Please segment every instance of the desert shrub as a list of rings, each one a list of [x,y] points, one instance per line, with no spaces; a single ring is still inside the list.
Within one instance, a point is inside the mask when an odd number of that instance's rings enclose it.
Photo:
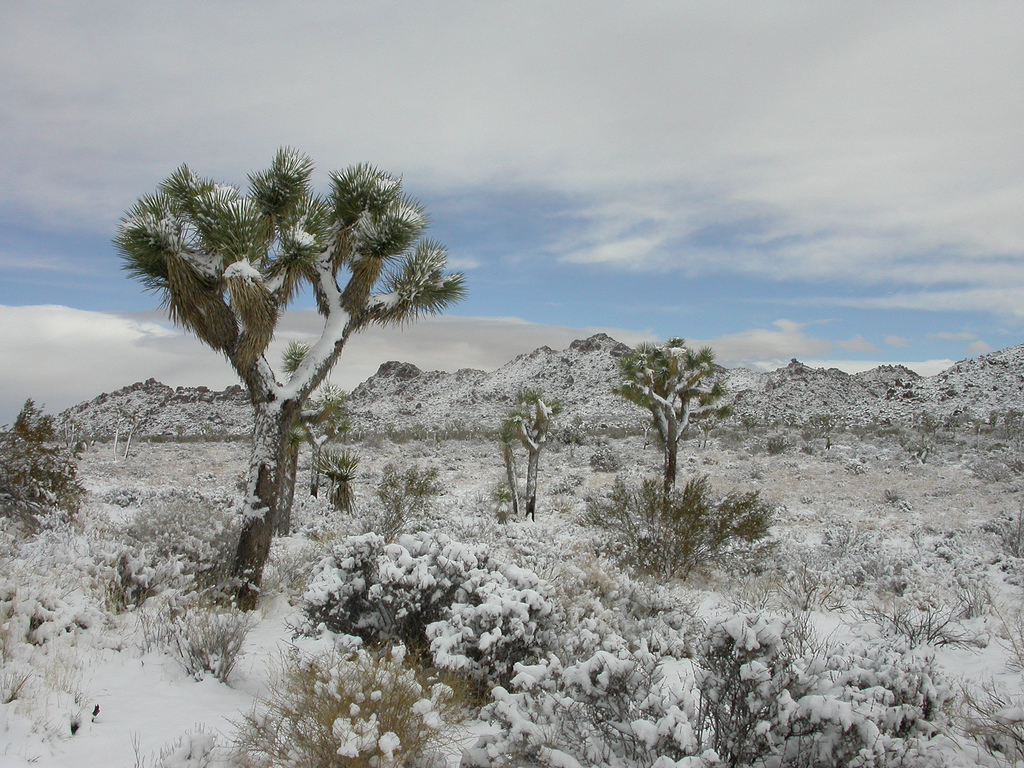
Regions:
[[[295,653],[286,660],[283,670],[272,683],[267,697],[258,700],[254,710],[242,719],[235,742],[243,765],[253,768],[293,768],[300,765],[321,768],[379,768],[409,764],[414,759],[427,760],[453,741],[453,728],[462,718],[462,698],[456,688],[432,675],[407,656],[405,649],[399,646],[391,649],[343,651],[334,650],[307,657]]]
[[[687,765],[691,768],[723,768],[727,766],[806,766],[825,767],[925,765],[912,757],[913,749],[946,722],[944,708],[952,693],[937,674],[933,657],[910,651],[905,645],[863,644],[817,654],[796,640],[791,620],[759,614],[739,613],[720,617],[710,624],[697,657],[692,662],[663,657],[643,645],[632,650],[598,651],[588,658],[569,665],[551,657],[533,666],[519,665],[509,688],[498,688],[482,715],[500,729],[484,739],[468,758],[469,765],[607,766],[611,767]]]
[[[767,438],[765,444],[765,449],[769,455],[780,455],[786,452],[790,446],[788,439],[782,435],[774,435]]]
[[[234,608],[207,609],[196,608],[176,617],[171,627],[170,639],[177,658],[185,671],[197,680],[203,679],[208,672],[221,682],[226,683],[241,654],[245,638],[256,622],[254,615]]]
[[[989,751],[1002,755],[1014,765],[1019,765],[1024,758],[1024,700],[1002,689],[992,682],[985,682],[978,691],[966,685],[962,686],[962,696],[965,706],[964,731],[981,742]]]
[[[609,549],[626,565],[659,578],[687,577],[695,567],[710,565],[730,556],[751,556],[768,533],[773,513],[757,492],[731,494],[719,499],[713,498],[708,477],[691,479],[682,490],[676,488],[666,496],[660,483],[654,480],[644,480],[638,488],[629,488],[621,478],[617,478],[608,499],[590,498],[583,522],[608,530],[611,535]]]
[[[441,493],[444,489],[438,480],[438,470],[434,468],[420,468],[413,466],[402,469],[393,464],[389,464],[384,467],[381,479],[376,491],[380,506],[379,514],[371,522],[372,530],[382,535],[386,540],[394,540],[404,529],[416,510],[423,515],[428,509],[434,497]]]
[[[12,516],[22,519],[31,529],[36,527],[36,515],[39,510],[61,509],[72,514],[77,512],[85,492],[77,479],[77,466],[80,453],[80,445],[68,445],[59,440],[54,417],[44,414],[29,398],[10,429],[0,430],[0,516]]]
[[[632,651],[622,648],[615,652],[600,650],[584,660],[565,665],[553,656],[532,666],[519,666],[509,690],[499,687],[493,691],[494,702],[486,707],[481,717],[501,727],[499,733],[487,736],[463,761],[464,766],[506,766],[533,765],[560,768],[564,766],[631,766],[670,765],[697,752],[698,745],[693,732],[694,702],[692,682],[663,666],[661,657],[644,647]]]
[[[763,615],[742,613],[720,619],[710,627],[698,661],[696,680],[700,693],[694,731],[704,746],[712,748],[723,765],[757,765],[773,756],[786,766],[886,766],[907,765],[908,740],[931,735],[944,720],[944,708],[952,693],[939,674],[932,655],[917,653],[904,644],[878,643],[848,647],[842,652],[819,655],[803,653],[798,644],[792,642],[791,622]]]
[[[491,499],[495,507],[495,518],[499,524],[506,524],[512,512],[512,505],[513,499],[512,490],[507,482],[501,482],[494,487],[491,494]]]
[[[256,615],[233,608],[212,607],[199,605],[193,600],[182,603],[172,599],[164,602],[159,607],[146,609],[138,614],[142,635],[143,650],[163,649],[171,653],[186,672],[198,681],[211,674],[218,680],[226,683],[242,653],[242,647],[249,632],[256,623]]]
[[[594,450],[589,460],[589,465],[592,470],[599,472],[616,472],[621,469],[622,463],[620,455],[610,445],[602,445]]]
[[[552,613],[551,588],[531,571],[493,561],[483,552],[455,542],[443,534],[404,535],[390,545],[378,533],[349,538],[335,547],[314,573],[304,597],[304,609],[312,630],[321,626],[333,632],[355,635],[369,642],[397,642],[431,654],[436,667],[457,671],[479,682],[507,679],[516,662],[525,661],[541,651],[548,639],[548,620]]]
[[[179,559],[183,573],[194,578],[198,589],[216,589],[224,586],[228,581],[238,539],[239,517],[230,506],[182,496],[152,498],[133,518],[127,530],[127,538],[140,550],[145,550],[158,559]]]
[[[138,607],[152,597],[168,589],[186,589],[194,582],[184,574],[180,557],[155,557],[154,551],[129,547],[111,553],[109,570],[104,584],[108,607],[115,612],[129,611]]]
[[[551,492],[554,495],[573,495],[579,487],[583,485],[584,481],[583,477],[579,475],[571,474],[562,477],[552,485]]]
[[[957,604],[938,606],[929,601],[902,597],[862,608],[861,615],[866,619],[878,623],[884,633],[905,638],[911,647],[923,645],[946,646],[971,646],[976,644],[977,636],[968,631],[960,621],[964,612],[964,606]]]
[[[1015,558],[1024,558],[1024,506],[1015,514],[1002,516],[992,521],[987,527],[995,532],[1005,553]]]

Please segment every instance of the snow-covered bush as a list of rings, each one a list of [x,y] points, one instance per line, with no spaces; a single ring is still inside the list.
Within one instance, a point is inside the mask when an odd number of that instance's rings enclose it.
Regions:
[[[756,492],[730,494],[720,499],[713,498],[708,477],[704,476],[690,480],[682,490],[675,488],[666,496],[661,483],[651,479],[643,481],[639,487],[629,488],[622,478],[617,478],[608,499],[591,498],[583,519],[585,523],[605,529],[611,534],[606,548],[625,564],[641,572],[664,579],[675,576],[686,578],[697,565],[706,566],[729,556],[753,557],[771,527],[772,511]]]
[[[484,737],[472,752],[470,764],[480,766],[533,764],[560,768],[571,766],[723,768],[727,766],[892,767],[930,764],[914,757],[920,740],[927,740],[944,721],[944,706],[950,696],[930,654],[882,641],[852,644],[841,652],[813,653],[796,641],[785,618],[740,613],[721,617],[711,624],[695,660],[676,659],[651,652],[644,643],[635,649],[599,650],[589,658],[567,665],[552,656],[533,666],[519,665],[508,689],[499,687],[482,715],[500,728],[498,732]]]
[[[257,621],[253,615],[234,608],[220,609],[206,609],[197,607],[185,611],[171,619],[167,627],[168,644],[185,671],[197,680],[202,680],[209,673],[221,682],[226,683],[240,656],[247,635]]]
[[[184,573],[195,578],[197,589],[215,589],[223,586],[229,577],[238,541],[239,516],[230,504],[204,500],[182,495],[172,495],[167,497],[154,498],[135,514],[127,530],[128,540],[138,548],[147,550],[154,558],[166,560],[179,559]]]
[[[526,764],[559,768],[582,766],[669,766],[697,753],[699,746],[692,724],[695,713],[692,679],[688,663],[665,664],[663,659],[643,645],[636,650],[598,651],[588,658],[566,666],[552,656],[532,666],[519,665],[509,690],[499,686],[493,692],[494,702],[486,707],[482,716],[502,728],[498,733],[483,738],[462,763],[468,766],[514,766]]]
[[[345,539],[318,567],[304,596],[305,611],[312,628],[322,626],[333,632],[355,635],[369,642],[396,641],[429,651],[438,667],[458,671],[480,682],[506,679],[516,662],[524,661],[541,651],[548,640],[548,625],[553,608],[551,587],[531,571],[492,561],[484,552],[453,541],[443,534],[404,535],[390,545],[377,533]]]
[[[321,768],[387,768],[427,760],[453,741],[453,727],[461,720],[464,695],[445,682],[432,677],[407,655],[403,646],[379,650],[332,651],[304,658],[296,652],[287,660],[282,673],[271,685],[269,695],[241,720],[236,743],[242,764],[251,768],[293,768],[300,765]]]
[[[710,627],[698,661],[697,685],[700,691],[696,728],[700,738],[727,765],[767,764],[818,766],[878,766],[913,765],[905,761],[910,739],[932,735],[951,693],[938,673],[931,653],[884,641],[849,646],[840,653],[809,654],[792,641],[788,622],[778,617],[741,613],[721,618]]]
[[[59,440],[54,417],[44,414],[30,398],[25,403],[14,424],[8,429],[0,430],[0,517],[9,516],[20,518],[31,528],[36,528],[35,510],[61,509],[72,514],[78,511],[84,492],[76,477],[81,446],[68,444]]]

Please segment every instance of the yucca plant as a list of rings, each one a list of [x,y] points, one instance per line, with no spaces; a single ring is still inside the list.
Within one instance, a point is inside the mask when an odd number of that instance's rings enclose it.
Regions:
[[[330,484],[330,500],[334,507],[339,511],[348,513],[352,511],[354,501],[353,484],[360,459],[350,450],[342,450],[332,447],[327,447],[321,451],[317,459],[315,468]]]

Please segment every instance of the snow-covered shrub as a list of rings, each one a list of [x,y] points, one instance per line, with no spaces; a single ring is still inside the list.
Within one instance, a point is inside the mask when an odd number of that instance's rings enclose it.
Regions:
[[[553,579],[558,605],[554,650],[563,661],[576,660],[589,657],[598,650],[617,651],[623,648],[636,649],[642,641],[656,654],[681,658],[692,656],[695,650],[694,641],[703,626],[696,614],[695,606],[687,602],[675,590],[649,579],[637,579],[607,563],[595,559],[576,564],[566,563]]]
[[[305,658],[296,653],[287,659],[282,673],[271,684],[270,691],[240,723],[236,743],[242,764],[253,768],[293,768],[300,765],[321,768],[387,768],[427,760],[453,741],[453,728],[462,718],[463,694],[449,684],[431,676],[407,655],[403,646],[379,650],[332,651]]]
[[[904,637],[911,647],[922,645],[947,646],[970,646],[977,644],[977,636],[966,628],[961,621],[965,607],[956,603],[944,605],[939,604],[928,595],[908,596],[894,598],[862,608],[861,615],[866,619],[878,623],[885,635]]]
[[[675,576],[686,578],[695,567],[709,565],[726,557],[754,557],[771,524],[772,510],[755,492],[730,494],[720,499],[713,498],[708,477],[704,476],[690,480],[682,489],[675,488],[666,496],[659,481],[650,479],[643,481],[639,487],[631,488],[618,477],[608,499],[591,498],[583,519],[585,523],[608,530],[611,536],[606,548],[625,564],[639,571],[664,579]]]
[[[151,500],[135,515],[127,531],[128,540],[158,559],[180,559],[183,572],[195,578],[197,587],[201,589],[215,589],[223,586],[229,578],[239,534],[239,515],[228,504],[216,503],[184,496],[170,496]]]
[[[170,618],[166,628],[168,645],[185,671],[197,680],[202,680],[209,672],[218,680],[226,683],[242,652],[242,647],[248,633],[257,622],[253,615],[234,608],[205,609],[200,607],[194,607]]]
[[[129,546],[119,550],[110,551],[107,558],[110,565],[105,583],[108,607],[116,612],[135,609],[155,595],[169,589],[184,589],[191,584],[191,579],[184,574],[180,557],[157,557],[154,551]]]
[[[533,666],[519,665],[509,688],[498,688],[482,715],[500,729],[483,738],[471,755],[471,765],[607,766],[617,768],[684,765],[692,768],[811,766],[818,768],[928,765],[913,756],[921,740],[927,740],[945,720],[944,707],[951,693],[936,673],[933,655],[882,641],[852,644],[840,652],[814,653],[795,640],[787,618],[740,613],[721,617],[710,625],[698,657],[691,661],[662,656],[641,645],[637,649],[599,650],[589,658],[567,665],[553,656]]]
[[[600,446],[594,450],[589,460],[589,465],[591,469],[597,472],[618,472],[622,466],[622,460],[620,454],[609,445],[605,444]]]
[[[208,768],[215,764],[217,745],[217,734],[201,726],[179,737],[172,743],[161,749],[153,764],[153,768]],[[145,764],[137,756],[136,763],[141,766]]]
[[[84,492],[76,477],[81,446],[68,444],[58,439],[58,431],[53,416],[45,414],[29,398],[11,428],[0,430],[0,517],[9,516],[21,517],[33,529],[36,524],[34,509],[61,509],[72,514],[78,511]]]
[[[937,672],[933,654],[884,641],[850,646],[838,653],[808,654],[793,642],[787,621],[777,617],[741,613],[722,618],[711,625],[698,661],[696,680],[700,693],[695,728],[703,744],[713,750],[728,765],[772,764],[803,766],[889,766],[913,764],[905,761],[910,740],[931,735],[943,718],[943,707],[952,694]]]
[[[584,766],[623,768],[627,766],[671,766],[700,750],[692,724],[695,712],[691,673],[686,663],[665,664],[663,659],[643,646],[633,651],[622,648],[615,652],[600,651],[574,664],[564,665],[553,656],[531,666],[519,665],[509,690],[499,686],[493,692],[494,702],[486,707],[482,716],[500,727],[499,733],[484,737],[463,761],[463,766],[516,766],[525,764],[561,768]],[[695,768],[706,763],[694,762]]]
[[[547,627],[552,611],[552,588],[531,571],[493,561],[483,552],[452,540],[443,534],[404,535],[390,545],[378,533],[352,537],[338,545],[319,565],[304,596],[305,612],[313,629],[321,625],[333,632],[356,635],[370,642],[398,641],[412,647],[428,649],[438,667],[459,671],[478,681],[506,679],[515,664],[541,651],[547,639]]]

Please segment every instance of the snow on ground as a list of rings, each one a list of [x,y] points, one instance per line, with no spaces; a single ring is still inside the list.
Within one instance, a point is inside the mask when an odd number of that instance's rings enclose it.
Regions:
[[[1012,620],[1021,607],[1021,571],[984,525],[1021,510],[1023,494],[1020,474],[1004,473],[993,479],[979,472],[980,458],[964,443],[922,464],[896,444],[837,433],[832,450],[803,453],[794,446],[774,456],[764,451],[757,440],[713,438],[706,449],[690,440],[680,454],[680,479],[707,473],[718,492],[756,489],[778,509],[773,535],[786,558],[813,547],[838,530],[859,534],[864,557],[907,564],[914,587],[946,594],[956,587],[947,580],[961,561],[985,576],[994,608],[960,623],[972,637],[970,644],[939,647],[938,660],[949,676],[975,690],[989,679],[1017,697],[1024,694],[1024,684],[1011,641],[1024,643]],[[274,661],[291,642],[298,610],[284,593],[268,594],[256,624],[247,636],[240,661],[225,685],[210,675],[198,682],[166,651],[144,648],[137,612],[110,613],[89,625],[55,634],[48,644],[6,650],[4,675],[32,665],[22,692],[0,706],[0,766],[107,768],[153,766],[183,739],[229,741],[236,721],[267,688]],[[556,578],[567,569],[600,569],[590,538],[574,521],[584,509],[586,496],[606,492],[616,473],[594,470],[596,452],[612,459],[618,473],[633,479],[656,472],[662,458],[658,447],[638,437],[587,439],[580,445],[555,445],[542,455],[538,521],[497,525],[492,491],[505,477],[498,445],[483,439],[394,441],[374,436],[353,445],[361,459],[356,495],[356,508],[368,508],[383,468],[388,462],[437,469],[444,489],[428,519],[420,522],[538,569],[545,578]],[[249,448],[240,442],[136,443],[128,460],[115,460],[111,444],[92,445],[83,458],[79,476],[91,494],[83,515],[122,526],[158,494],[193,488],[208,499],[237,495]],[[781,563],[767,576],[714,571],[675,587],[681,596],[708,613],[742,605],[778,607],[788,563]],[[879,630],[858,611],[867,595],[848,592],[833,606],[825,601],[808,612],[819,635],[837,642]],[[302,474],[296,514],[301,531],[275,548],[275,557],[293,550],[296,562],[313,562],[326,545],[318,542],[329,522],[303,519]],[[55,573],[51,581],[72,606],[86,603],[70,579]],[[180,750],[164,760],[166,768],[197,767]],[[268,570],[269,590],[282,585]]]

